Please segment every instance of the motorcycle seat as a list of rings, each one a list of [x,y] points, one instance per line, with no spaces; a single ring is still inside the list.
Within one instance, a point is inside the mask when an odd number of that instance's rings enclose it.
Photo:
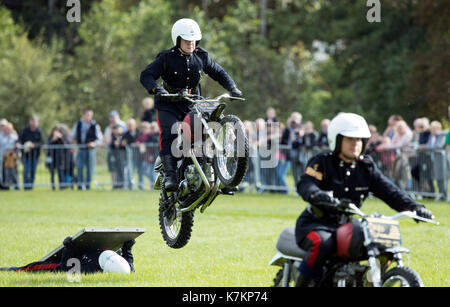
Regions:
[[[305,258],[307,254],[307,252],[299,247],[297,244],[295,237],[295,228],[293,227],[288,227],[283,230],[279,236],[276,246],[277,250],[283,254],[287,256],[295,257],[300,258]]]

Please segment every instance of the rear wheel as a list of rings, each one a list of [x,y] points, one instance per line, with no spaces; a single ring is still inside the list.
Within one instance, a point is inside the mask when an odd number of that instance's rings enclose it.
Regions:
[[[424,287],[424,285],[419,274],[412,269],[408,267],[396,267],[383,274],[382,279],[382,286],[385,287]]]
[[[217,135],[217,139],[223,150],[215,153],[214,160],[214,170],[222,183],[226,186],[231,188],[239,185],[243,179],[247,170],[249,153],[249,148],[248,141],[242,121],[237,117],[233,115],[227,115],[222,118],[220,122],[221,127]]]
[[[182,213],[177,211],[176,203],[173,199],[173,195],[168,195],[164,188],[164,184],[162,184],[162,189],[159,201],[159,222],[162,236],[168,246],[172,248],[181,248],[187,244],[191,236],[194,217],[194,211],[190,211]]]

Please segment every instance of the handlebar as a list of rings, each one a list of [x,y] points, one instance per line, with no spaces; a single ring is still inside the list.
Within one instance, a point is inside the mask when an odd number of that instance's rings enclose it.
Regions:
[[[224,99],[235,100],[240,100],[244,102],[245,98],[231,96],[229,93],[225,93],[216,97],[217,98],[209,99],[205,98],[198,95],[187,94],[186,92],[179,92],[181,93],[171,94],[162,94],[159,96],[164,98],[164,100],[174,102],[183,101],[187,101],[192,103],[199,102],[219,102]]]
[[[176,102],[181,101],[187,101],[191,102],[196,98],[200,99],[202,97],[198,95],[196,95],[188,94],[180,92],[181,93],[171,94],[161,94],[159,97],[163,98],[164,101]]]
[[[396,220],[400,219],[404,217],[411,218],[421,221],[431,223],[436,225],[440,225],[440,223],[431,219],[424,218],[417,215],[416,212],[410,211],[402,211],[404,212],[400,212],[390,217],[384,217],[386,218],[394,220]]]
[[[370,216],[361,211],[355,204],[350,201],[346,199],[338,200],[336,198],[336,203],[334,207],[345,214],[350,214],[348,215],[354,214],[358,215],[364,218]],[[418,215],[413,211],[403,211],[391,216],[385,216],[381,215],[380,217],[387,219],[393,220],[397,220],[403,218],[410,218],[421,221],[434,224],[435,225],[440,225],[440,223],[431,219],[424,218]]]

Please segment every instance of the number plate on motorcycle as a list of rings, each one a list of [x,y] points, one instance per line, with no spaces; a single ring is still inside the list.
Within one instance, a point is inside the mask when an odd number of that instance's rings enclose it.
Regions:
[[[401,236],[399,222],[395,220],[390,220],[379,218],[375,218],[371,217],[367,218],[369,233],[373,243],[379,243],[384,245],[389,246],[401,245]]]
[[[200,110],[204,113],[209,113],[213,111],[222,103],[218,102],[210,101],[198,101],[197,104]]]

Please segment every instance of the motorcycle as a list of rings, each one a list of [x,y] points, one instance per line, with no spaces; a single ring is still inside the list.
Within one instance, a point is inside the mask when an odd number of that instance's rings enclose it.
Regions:
[[[415,212],[407,211],[401,212],[391,216],[385,216],[378,213],[367,215],[354,204],[342,199],[338,204],[343,216],[360,215],[359,221],[355,219],[352,221],[361,227],[363,240],[361,253],[356,259],[343,259],[335,256],[326,261],[322,269],[322,276],[311,282],[309,286],[322,287],[424,287],[423,281],[418,273],[411,268],[403,265],[402,254],[411,252],[406,248],[402,246],[400,229],[398,220],[402,218],[409,218],[439,225],[436,221],[417,216]],[[295,239],[294,227],[288,227],[283,230],[278,239],[276,246],[277,252],[268,265],[282,266],[274,280],[274,287],[287,287],[294,286],[299,275],[298,269],[301,263],[306,256],[307,252],[299,247]],[[345,233],[337,233],[337,245],[339,245],[340,235],[344,241]]]
[[[177,176],[179,184],[177,191],[173,192],[166,191],[164,187],[164,179],[165,175],[160,158],[155,161],[156,178],[154,188],[161,191],[159,201],[159,222],[162,236],[168,246],[172,248],[181,248],[187,244],[191,236],[195,210],[199,209],[203,214],[219,194],[232,195],[244,177],[247,170],[249,151],[248,141],[242,121],[237,116],[222,114],[226,106],[225,100],[246,100],[225,94],[219,96],[213,99],[206,99],[196,95],[189,95],[185,93],[178,94],[165,94],[161,95],[167,101],[183,101],[191,103],[191,110],[186,116],[177,131],[178,137],[175,147],[181,154],[177,162]]]

